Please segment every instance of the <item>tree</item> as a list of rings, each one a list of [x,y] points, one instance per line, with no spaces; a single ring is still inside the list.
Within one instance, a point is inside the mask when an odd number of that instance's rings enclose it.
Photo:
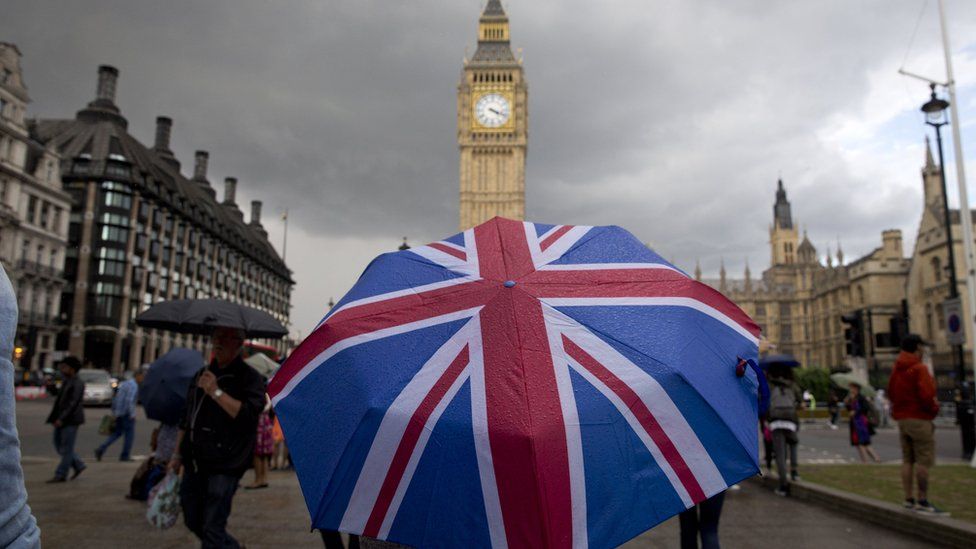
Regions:
[[[831,383],[828,370],[824,368],[797,368],[795,371],[795,381],[801,389],[810,391],[816,400],[822,402],[828,400]]]

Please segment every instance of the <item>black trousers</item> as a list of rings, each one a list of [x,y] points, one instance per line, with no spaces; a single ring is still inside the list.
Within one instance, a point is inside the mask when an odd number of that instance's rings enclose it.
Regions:
[[[681,545],[681,549],[698,549],[698,540],[700,536],[702,549],[719,549],[718,525],[725,496],[725,492],[721,492],[681,513],[679,517]]]
[[[185,470],[179,492],[186,526],[199,538],[203,549],[237,549],[241,545],[225,530],[231,510],[232,501],[240,479],[237,475],[196,473]]]

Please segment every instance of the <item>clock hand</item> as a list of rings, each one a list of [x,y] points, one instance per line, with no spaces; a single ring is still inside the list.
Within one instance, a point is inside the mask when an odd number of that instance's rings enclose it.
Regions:
[[[501,113],[497,110],[492,108],[488,108],[488,110],[496,114],[497,115],[501,115]]]

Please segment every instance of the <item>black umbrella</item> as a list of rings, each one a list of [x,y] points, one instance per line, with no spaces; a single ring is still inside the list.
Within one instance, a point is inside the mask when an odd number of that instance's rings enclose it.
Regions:
[[[136,324],[145,327],[192,334],[209,334],[218,326],[245,330],[247,338],[279,338],[288,334],[287,329],[268,313],[239,304],[219,299],[185,299],[160,302],[154,305],[136,317]]]
[[[181,414],[192,379],[204,364],[203,357],[199,351],[183,348],[175,348],[153,362],[139,389],[139,397],[148,418],[158,420],[166,424],[177,424],[180,420]]]

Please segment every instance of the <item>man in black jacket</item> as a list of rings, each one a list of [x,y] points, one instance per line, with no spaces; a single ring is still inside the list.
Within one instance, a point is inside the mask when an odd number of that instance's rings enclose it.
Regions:
[[[76,357],[67,356],[58,365],[64,377],[61,388],[46,422],[54,425],[54,445],[61,459],[54,476],[48,483],[64,482],[70,469],[75,470],[71,479],[75,478],[87,467],[75,452],[74,447],[78,428],[84,421],[83,399],[84,395],[84,382],[76,376],[82,364]]]
[[[237,548],[240,544],[225,530],[233,498],[241,477],[252,462],[258,421],[266,399],[264,378],[240,357],[245,335],[240,329],[218,328],[213,333],[214,361],[198,374],[188,394],[177,442],[177,449],[170,463],[170,469],[176,471],[184,470],[180,496],[186,525],[201,541],[204,548]]]

